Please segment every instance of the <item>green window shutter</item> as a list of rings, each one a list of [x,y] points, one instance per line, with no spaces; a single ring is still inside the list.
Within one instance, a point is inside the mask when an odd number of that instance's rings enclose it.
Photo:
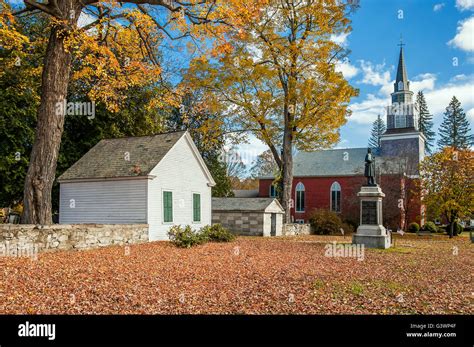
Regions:
[[[163,204],[164,218],[164,222],[172,222],[173,220],[173,211],[172,196],[172,192],[167,191],[163,191]]]
[[[200,222],[201,220],[201,209],[200,198],[200,194],[193,194],[193,221],[196,222]]]

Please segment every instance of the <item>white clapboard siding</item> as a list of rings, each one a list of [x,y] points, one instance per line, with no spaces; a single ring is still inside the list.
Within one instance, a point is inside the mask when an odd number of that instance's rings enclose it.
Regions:
[[[171,225],[191,225],[194,229],[198,229],[205,225],[211,224],[211,187],[208,186],[209,180],[200,164],[198,159],[192,149],[187,136],[183,136],[172,148],[155,168],[149,174],[156,177],[149,181],[148,192],[148,213],[149,235],[150,241],[159,240],[169,240],[167,233]],[[173,191],[173,223],[163,223],[163,209],[162,202],[163,190]],[[193,223],[193,204],[192,199],[193,193],[197,193],[201,194],[201,223]]]
[[[111,224],[122,224],[145,223],[147,219],[146,212],[146,208],[147,178],[142,179],[114,180],[74,182],[62,182],[60,186],[60,224],[81,224],[88,223]],[[71,208],[71,199],[73,199],[75,207]]]

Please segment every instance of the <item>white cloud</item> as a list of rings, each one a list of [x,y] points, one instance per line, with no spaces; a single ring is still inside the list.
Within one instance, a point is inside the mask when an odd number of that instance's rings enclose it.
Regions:
[[[440,4],[435,4],[433,8],[433,11],[436,12],[440,11],[445,5],[445,3],[438,3]]]
[[[474,0],[456,0],[456,6],[459,10],[463,11],[464,10],[474,10]]]
[[[359,69],[355,66],[351,64],[348,62],[341,62],[336,64],[336,71],[341,72],[346,79],[349,79],[355,76],[359,73]]]
[[[466,114],[468,118],[469,120],[470,118],[470,121],[474,123],[474,108],[472,108],[466,112]]]
[[[423,91],[424,92],[429,91],[434,89],[436,80],[436,75],[431,73],[427,73],[416,76],[410,84],[410,90],[412,90],[415,94],[419,91]]]
[[[435,119],[441,120],[442,116],[452,97],[456,96],[461,103],[464,110],[467,110],[468,117],[472,120],[474,119],[474,75],[456,75],[447,83],[441,85],[437,85],[437,78],[436,74],[430,73],[424,73],[414,77],[410,84],[410,90],[414,92],[416,99],[416,93],[421,90],[424,94],[427,101],[430,112],[435,115]],[[361,62],[365,68],[366,75],[363,77],[374,85],[381,85],[376,94],[368,94],[364,100],[350,104],[352,115],[349,119],[349,123],[356,125],[371,125],[379,113],[383,118],[386,115],[385,108],[390,102],[390,95],[393,91],[393,85],[394,81],[390,79],[390,74],[388,70],[383,70],[384,66],[379,64],[377,69],[371,62]]]
[[[368,94],[366,99],[360,102],[349,105],[352,112],[350,119],[349,117],[349,122],[354,122],[359,124],[366,125],[372,124],[375,119],[376,119],[378,114],[384,116],[385,112],[385,108],[388,104],[390,100],[385,97],[378,97],[372,94]]]
[[[360,62],[363,75],[363,79],[359,82],[375,86],[387,84],[390,80],[390,71],[385,70],[385,64],[379,64],[375,65],[368,61],[361,60]]]
[[[337,35],[331,35],[330,40],[341,46],[346,46],[348,42],[347,43],[347,39],[350,34],[350,32],[348,33],[344,33]]]
[[[430,91],[425,93],[425,96],[431,113],[435,115],[435,117],[441,117],[452,98],[454,95],[460,101],[464,111],[469,110],[470,113],[472,108],[474,108],[474,75],[471,75],[460,81],[453,82],[437,87]],[[472,112],[470,116],[472,120]]]
[[[458,22],[457,33],[453,39],[448,42],[449,45],[456,47],[462,50],[470,52],[474,52],[474,16],[462,21]]]
[[[469,77],[464,74],[460,74],[455,76],[450,79],[450,82],[453,82],[460,81],[468,79],[468,78]]]
[[[243,163],[247,166],[248,170],[256,159],[257,159],[258,155],[269,149],[267,145],[263,142],[256,138],[253,134],[248,134],[248,143],[242,143],[237,146],[236,150]]]

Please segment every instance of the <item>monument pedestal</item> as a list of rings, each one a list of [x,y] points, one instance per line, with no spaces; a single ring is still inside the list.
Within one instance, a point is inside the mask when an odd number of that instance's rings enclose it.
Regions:
[[[362,186],[361,191],[357,194],[360,199],[360,224],[356,232],[353,236],[352,244],[364,244],[365,247],[370,248],[378,248],[385,249],[391,246],[390,236],[382,223],[382,201],[385,195],[377,184],[373,186]]]

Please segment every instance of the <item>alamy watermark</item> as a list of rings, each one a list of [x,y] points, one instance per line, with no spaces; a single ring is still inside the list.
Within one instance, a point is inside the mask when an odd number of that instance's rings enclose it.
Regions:
[[[63,115],[64,116],[87,116],[88,119],[95,119],[95,102],[69,102],[65,99],[56,103],[55,108],[55,112],[57,116]]]
[[[325,257],[348,257],[357,258],[358,261],[363,261],[365,256],[365,244],[356,244],[338,243],[334,241],[333,242],[325,245]]]
[[[33,260],[37,260],[40,249],[39,245],[35,244],[27,243],[29,244],[21,243],[16,243],[12,244],[8,241],[4,241],[6,242],[0,243],[0,257],[25,257],[30,258]]]

